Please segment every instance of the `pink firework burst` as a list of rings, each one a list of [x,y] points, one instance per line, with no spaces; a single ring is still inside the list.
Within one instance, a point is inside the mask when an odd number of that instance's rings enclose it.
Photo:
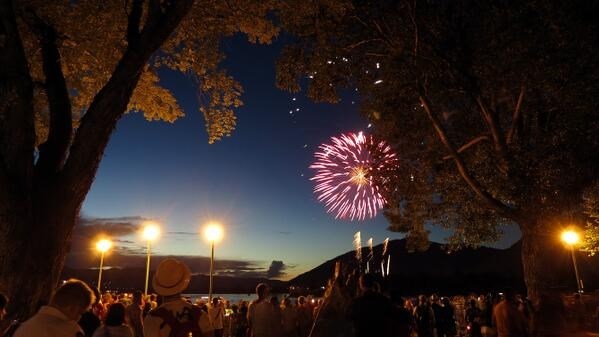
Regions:
[[[316,171],[314,176],[310,180],[317,182],[314,190],[319,201],[324,203],[329,213],[336,213],[335,218],[363,220],[367,217],[375,217],[378,211],[384,207],[386,201],[381,192],[381,187],[374,181],[382,181],[376,176],[388,171],[390,167],[395,167],[397,163],[397,158],[391,147],[384,142],[378,142],[371,136],[366,136],[361,132],[344,134],[339,137],[331,137],[332,144],[323,144],[319,146],[319,151],[315,153],[316,160],[310,167]]]

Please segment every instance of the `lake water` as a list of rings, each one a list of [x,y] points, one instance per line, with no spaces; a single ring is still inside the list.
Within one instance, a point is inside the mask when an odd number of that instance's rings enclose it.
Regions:
[[[237,304],[241,300],[250,302],[258,298],[256,294],[213,294],[213,297],[221,297],[227,300],[232,304]],[[192,298],[192,303],[199,299],[208,302],[208,294],[183,294],[183,296]],[[278,296],[280,302],[287,294],[271,294]]]

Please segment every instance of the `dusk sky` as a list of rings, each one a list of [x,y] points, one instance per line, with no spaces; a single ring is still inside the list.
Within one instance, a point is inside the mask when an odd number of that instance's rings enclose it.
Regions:
[[[377,245],[386,238],[397,239],[404,235],[385,231],[388,225],[382,214],[369,221],[336,221],[314,197],[310,168],[317,145],[346,132],[368,131],[368,121],[359,115],[357,97],[348,95],[338,104],[314,104],[301,94],[293,95],[275,88],[275,62],[281,47],[281,42],[268,46],[251,45],[239,37],[223,43],[227,58],[223,65],[244,87],[244,106],[237,110],[238,124],[233,136],[208,145],[203,116],[198,110],[196,88],[193,81],[180,74],[167,72],[161,74],[164,86],[172,90],[187,115],[173,124],[162,122],[147,122],[140,113],[127,114],[119,123],[112,137],[91,190],[82,209],[85,222],[77,228],[74,240],[86,225],[124,217],[141,217],[121,219],[125,226],[129,221],[136,230],[141,218],[157,220],[161,225],[163,233],[154,246],[153,253],[159,255],[209,256],[209,246],[199,234],[202,226],[211,221],[221,222],[225,229],[225,239],[216,246],[217,269],[219,259],[245,262],[263,272],[275,261],[280,261],[278,277],[288,279],[351,249],[355,231],[361,231],[364,244],[370,236]],[[145,242],[132,229],[115,233],[124,254],[144,253]],[[508,247],[519,237],[517,231],[510,228],[498,247]],[[434,229],[430,238],[441,242],[447,234]],[[85,247],[85,254],[92,256],[91,243],[78,242],[79,247]],[[105,263],[112,264],[108,256]]]

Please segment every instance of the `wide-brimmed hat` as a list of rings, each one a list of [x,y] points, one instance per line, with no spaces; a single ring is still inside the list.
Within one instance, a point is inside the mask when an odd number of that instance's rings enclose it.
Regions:
[[[158,265],[157,269],[152,281],[153,288],[159,295],[166,296],[174,295],[180,293],[188,287],[191,277],[190,269],[183,263],[173,258],[167,258]]]

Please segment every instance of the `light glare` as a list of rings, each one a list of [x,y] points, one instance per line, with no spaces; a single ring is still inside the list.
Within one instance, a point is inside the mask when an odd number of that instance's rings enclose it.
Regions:
[[[574,245],[578,243],[580,239],[579,235],[577,232],[570,230],[568,230],[563,232],[561,237],[562,241],[563,241],[569,245]]]
[[[223,236],[223,231],[222,227],[218,224],[208,224],[204,230],[204,235],[207,240],[212,242],[216,242],[221,240]]]
[[[155,240],[159,235],[160,233],[160,229],[157,225],[153,224],[149,224],[144,227],[143,232],[143,236],[145,240],[151,241]]]
[[[97,242],[96,247],[97,250],[103,253],[107,251],[111,248],[112,244],[112,243],[110,240],[106,239],[102,239]]]

